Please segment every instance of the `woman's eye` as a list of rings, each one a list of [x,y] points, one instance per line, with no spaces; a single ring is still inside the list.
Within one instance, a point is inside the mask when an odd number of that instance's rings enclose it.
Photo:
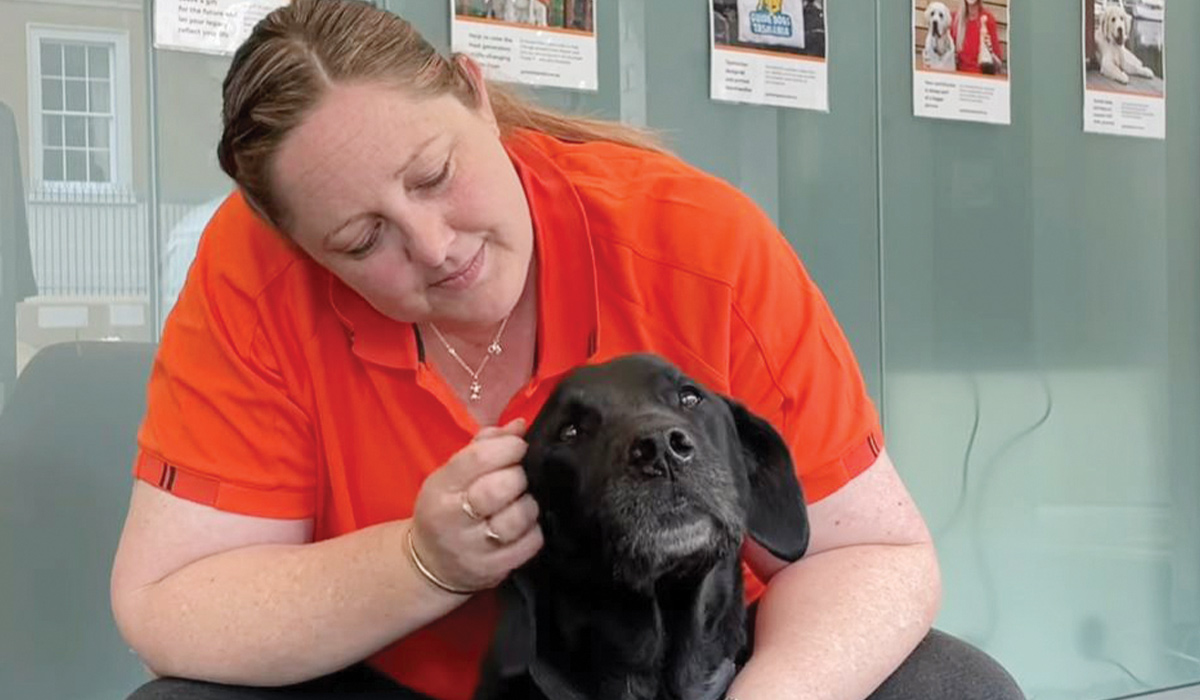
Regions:
[[[447,159],[441,170],[434,176],[427,178],[417,185],[417,189],[426,190],[434,189],[443,183],[448,179],[450,173],[451,163],[450,159]]]
[[[578,427],[574,424],[565,424],[560,430],[558,436],[560,442],[570,442],[578,436]]]
[[[380,222],[376,221],[366,230],[366,236],[361,244],[347,250],[347,254],[355,258],[361,258],[367,255],[375,246],[378,240],[381,228]]]
[[[701,403],[702,399],[701,393],[695,387],[683,387],[679,393],[679,398],[681,405],[685,408],[693,408]]]

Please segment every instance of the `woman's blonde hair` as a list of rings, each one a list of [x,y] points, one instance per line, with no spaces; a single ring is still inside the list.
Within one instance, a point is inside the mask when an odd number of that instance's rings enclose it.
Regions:
[[[271,189],[271,167],[281,142],[317,104],[326,90],[337,83],[373,81],[402,88],[417,98],[452,94],[468,106],[477,107],[480,96],[457,56],[443,57],[406,20],[361,0],[293,0],[262,19],[235,54],[223,85],[223,132],[218,148],[219,165],[238,185],[251,207],[280,229],[285,214]],[[615,122],[566,115],[533,104],[506,87],[489,81],[486,87],[502,136],[520,128],[533,129],[568,141],[607,141],[650,150],[664,150],[655,137],[645,130]]]

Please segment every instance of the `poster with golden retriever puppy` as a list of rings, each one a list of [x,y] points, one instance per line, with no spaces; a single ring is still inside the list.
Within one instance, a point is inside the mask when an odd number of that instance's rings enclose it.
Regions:
[[[594,0],[449,0],[451,16],[451,50],[469,54],[482,65],[490,78],[515,83],[593,91],[597,89],[597,45],[595,31]]]
[[[828,0],[709,0],[711,59],[710,94],[712,99],[724,101],[828,111],[826,20]]]
[[[1009,125],[1011,117],[1009,74],[1010,29],[1012,0],[912,0],[912,48],[914,114],[918,116]]]
[[[1160,139],[1165,138],[1166,88],[1165,70],[1166,0],[1083,0],[1084,125],[1085,131]]]

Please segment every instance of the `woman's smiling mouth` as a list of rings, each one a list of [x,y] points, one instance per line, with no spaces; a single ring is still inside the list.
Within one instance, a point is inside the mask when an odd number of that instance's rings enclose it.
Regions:
[[[464,265],[454,272],[433,283],[432,287],[451,290],[460,290],[470,287],[479,277],[483,269],[486,245],[481,245],[475,255]]]

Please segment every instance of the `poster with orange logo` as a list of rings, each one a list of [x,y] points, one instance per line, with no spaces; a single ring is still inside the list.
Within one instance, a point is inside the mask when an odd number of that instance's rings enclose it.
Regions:
[[[711,0],[710,32],[711,54],[710,95],[713,100],[828,111],[826,20],[826,0]]]

